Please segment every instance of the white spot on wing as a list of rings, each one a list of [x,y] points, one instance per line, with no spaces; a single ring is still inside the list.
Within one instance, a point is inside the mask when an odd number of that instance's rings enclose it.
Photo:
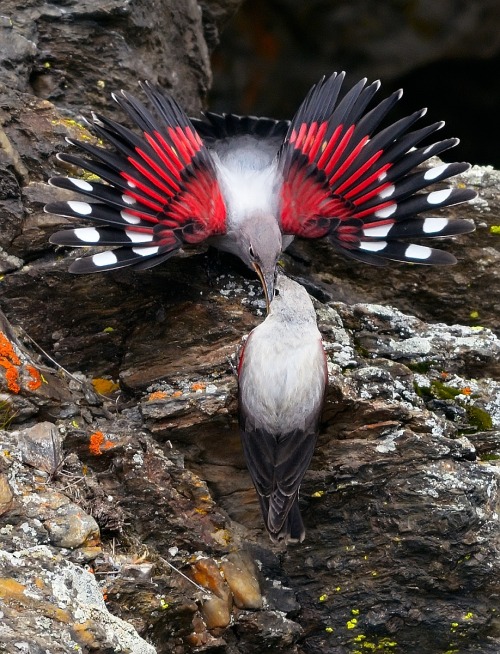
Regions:
[[[378,242],[369,242],[361,241],[359,247],[359,249],[366,251],[375,252],[377,252],[384,249],[387,245],[388,244],[384,241]]]
[[[133,182],[129,181],[127,181],[127,185],[131,188],[136,188],[136,186]]]
[[[77,201],[68,201],[67,203],[71,210],[81,215],[88,215],[92,213],[92,207],[89,203]]]
[[[430,257],[432,252],[431,248],[419,245],[411,244],[406,248],[405,255],[406,257],[415,259],[424,260]]]
[[[389,233],[392,228],[394,223],[390,223],[392,224],[378,226],[362,230],[365,237],[386,237]]]
[[[122,194],[122,199],[125,204],[132,205],[136,204],[136,200],[132,197],[125,194]]]
[[[118,260],[115,254],[111,251],[106,251],[108,252],[103,252],[92,256],[92,260],[94,264],[98,267],[106,266],[117,263]]]
[[[452,188],[450,188],[430,193],[427,197],[427,201],[431,204],[439,204],[443,202],[448,199],[452,192]]]
[[[82,190],[87,191],[91,191],[93,190],[93,186],[85,180],[73,178],[69,177],[68,180],[75,186],[79,189]]]
[[[120,211],[120,214],[123,220],[128,223],[133,225],[138,224],[141,222],[139,217],[136,216],[126,211]]]
[[[73,233],[77,238],[83,242],[90,243],[98,243],[100,239],[99,233],[97,229],[89,227],[90,228],[81,228],[75,229]]]
[[[424,220],[423,227],[423,232],[427,234],[434,233],[439,233],[445,228],[448,223],[448,219],[444,218],[428,218]]]
[[[149,256],[154,255],[158,253],[159,247],[157,246],[155,247],[144,247],[132,248],[132,251],[136,254],[140,255],[141,256]]]
[[[449,166],[449,164],[443,164],[439,166],[437,166],[426,171],[424,175],[424,179],[428,180],[432,180],[436,178],[446,171],[446,170]]]
[[[142,233],[131,230],[126,229],[125,232],[128,238],[134,243],[145,243],[150,242],[154,239],[153,234]]]
[[[380,198],[385,198],[389,197],[393,194],[395,190],[395,186],[391,184],[391,185],[384,189],[378,194]]]
[[[387,176],[387,172],[383,172],[378,176],[378,180],[380,181],[384,180]]]
[[[381,218],[387,218],[389,217],[396,211],[397,207],[397,203],[394,203],[384,208],[379,210],[374,213],[375,216]]]

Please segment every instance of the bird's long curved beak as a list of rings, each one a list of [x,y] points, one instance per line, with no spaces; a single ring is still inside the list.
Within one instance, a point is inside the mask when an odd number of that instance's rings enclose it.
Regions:
[[[262,269],[257,263],[253,263],[253,267],[257,274],[261,282],[264,292],[266,303],[266,307],[267,313],[269,313],[270,305],[274,296],[275,278],[275,273],[274,269],[270,274],[265,274]]]

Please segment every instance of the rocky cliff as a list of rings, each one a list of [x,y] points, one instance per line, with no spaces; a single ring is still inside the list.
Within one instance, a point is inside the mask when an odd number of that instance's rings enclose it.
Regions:
[[[329,385],[318,448],[302,488],[301,506],[308,532],[304,544],[283,549],[272,545],[263,529],[257,502],[242,456],[237,428],[235,362],[242,337],[263,319],[264,303],[258,282],[234,258],[194,249],[149,272],[76,277],[65,272],[74,253],[48,246],[48,237],[64,220],[42,213],[43,204],[62,192],[46,185],[49,175],[66,172],[54,155],[67,147],[64,136],[92,138],[81,119],[90,107],[108,112],[110,91],[122,87],[134,90],[136,77],[148,77],[170,89],[192,113],[199,109],[211,80],[208,53],[237,2],[162,2],[151,11],[151,3],[91,2],[78,3],[2,4],[0,88],[0,307],[0,651],[15,652],[248,653],[269,651],[293,654],[498,652],[500,399],[499,283],[500,174],[490,168],[474,167],[458,181],[478,189],[479,197],[468,205],[448,209],[449,214],[475,221],[476,232],[444,244],[460,261],[456,267],[436,270],[401,265],[380,271],[341,259],[324,244],[295,243],[283,258],[284,269],[312,293],[329,361]]]

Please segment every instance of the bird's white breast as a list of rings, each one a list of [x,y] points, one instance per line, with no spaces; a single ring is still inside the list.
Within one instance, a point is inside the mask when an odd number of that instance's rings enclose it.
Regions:
[[[252,144],[243,141],[240,147],[231,150],[221,155],[214,154],[214,158],[218,180],[227,207],[229,228],[236,225],[250,215],[256,213],[265,213],[277,215],[279,199],[280,176],[278,170],[276,159],[270,157],[268,152],[259,149],[254,139]]]
[[[310,428],[310,423],[320,411],[323,400],[325,385],[325,358],[319,331],[315,325],[303,325],[290,328],[269,318],[253,331],[246,346],[240,374],[240,399],[245,413],[253,428],[261,428],[274,434],[290,432],[295,429]]]

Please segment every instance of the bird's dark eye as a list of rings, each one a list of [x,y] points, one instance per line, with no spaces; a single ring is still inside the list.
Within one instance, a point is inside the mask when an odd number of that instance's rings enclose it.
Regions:
[[[252,259],[254,259],[255,258],[254,251],[251,245],[249,248],[249,254]]]
[[[275,297],[280,295],[279,289],[274,289],[274,295]]]

